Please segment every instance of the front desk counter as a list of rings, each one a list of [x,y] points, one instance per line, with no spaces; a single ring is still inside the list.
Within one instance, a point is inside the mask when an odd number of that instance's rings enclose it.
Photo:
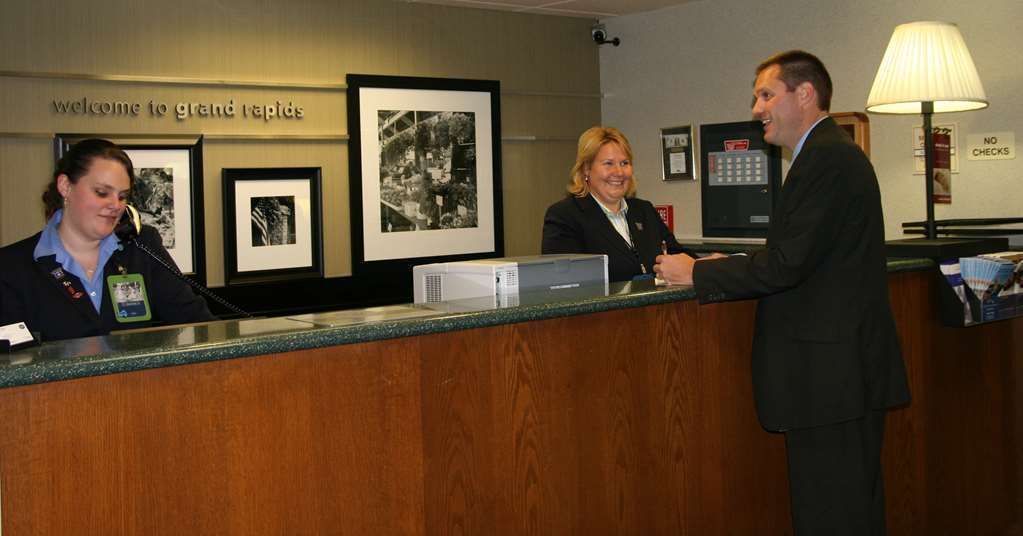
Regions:
[[[611,534],[790,535],[783,436],[764,432],[757,423],[748,373],[755,301],[698,306],[691,290],[634,283],[541,296],[523,294],[518,305],[475,299],[429,306],[407,305],[276,318],[230,321],[45,344],[0,357],[0,534]],[[884,461],[890,534],[1004,534],[1020,521],[1020,371],[1023,360],[1023,319],[966,328],[942,328],[934,312],[934,269],[929,261],[900,260],[889,263],[893,305],[910,374],[913,402],[888,416]]]

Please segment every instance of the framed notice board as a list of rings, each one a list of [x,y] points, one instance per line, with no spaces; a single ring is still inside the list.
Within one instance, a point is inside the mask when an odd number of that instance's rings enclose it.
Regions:
[[[779,192],[781,180],[781,153],[779,148],[764,142],[762,123],[754,121],[700,125],[702,235],[706,237],[766,238],[773,208]]]

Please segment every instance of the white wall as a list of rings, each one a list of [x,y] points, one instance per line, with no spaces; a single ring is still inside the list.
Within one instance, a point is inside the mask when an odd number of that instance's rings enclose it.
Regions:
[[[633,143],[640,197],[675,206],[676,235],[693,238],[701,235],[699,183],[661,182],[658,128],[681,125],[748,120],[754,68],[761,60],[778,51],[800,48],[818,55],[828,68],[835,84],[832,112],[863,111],[876,70],[895,25],[918,20],[941,20],[957,23],[971,51],[991,106],[981,111],[935,115],[935,124],[959,123],[958,145],[965,150],[967,134],[1016,130],[1023,121],[1023,107],[1018,90],[1023,87],[1019,24],[1023,19],[1023,2],[1017,0],[970,2],[941,0],[865,1],[831,0],[705,0],[647,13],[604,20],[610,35],[622,38],[621,47],[601,46],[600,56],[603,122],[621,128]],[[871,155],[881,186],[888,239],[902,237],[900,222],[925,219],[923,176],[913,174],[910,133],[921,117],[870,114]],[[970,161],[960,157],[960,173],[953,176],[953,204],[936,207],[936,218],[1023,216],[1023,164],[1022,160]]]

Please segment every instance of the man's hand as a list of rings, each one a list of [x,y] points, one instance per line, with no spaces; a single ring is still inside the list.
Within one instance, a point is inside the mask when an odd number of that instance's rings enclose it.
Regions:
[[[658,276],[669,284],[680,285],[693,285],[693,279],[692,274],[695,261],[692,257],[682,253],[673,255],[658,255],[655,260],[654,271]]]

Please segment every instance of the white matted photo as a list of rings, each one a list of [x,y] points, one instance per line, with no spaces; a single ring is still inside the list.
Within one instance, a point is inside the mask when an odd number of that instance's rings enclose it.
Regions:
[[[496,141],[499,131],[494,86],[482,81],[348,75],[352,199],[353,271],[359,272],[363,263],[457,256],[498,256],[502,250],[499,163],[499,148]]]
[[[224,169],[225,237],[225,250],[226,277],[228,284],[265,281],[303,277],[322,277],[322,255],[320,185],[320,168],[254,168],[250,169]]]
[[[143,224],[151,225],[159,231],[163,244],[181,271],[186,274],[194,272],[192,235],[191,188],[192,180],[189,151],[185,149],[143,149],[125,148],[132,161],[136,177],[132,192],[130,203],[138,209]]]

